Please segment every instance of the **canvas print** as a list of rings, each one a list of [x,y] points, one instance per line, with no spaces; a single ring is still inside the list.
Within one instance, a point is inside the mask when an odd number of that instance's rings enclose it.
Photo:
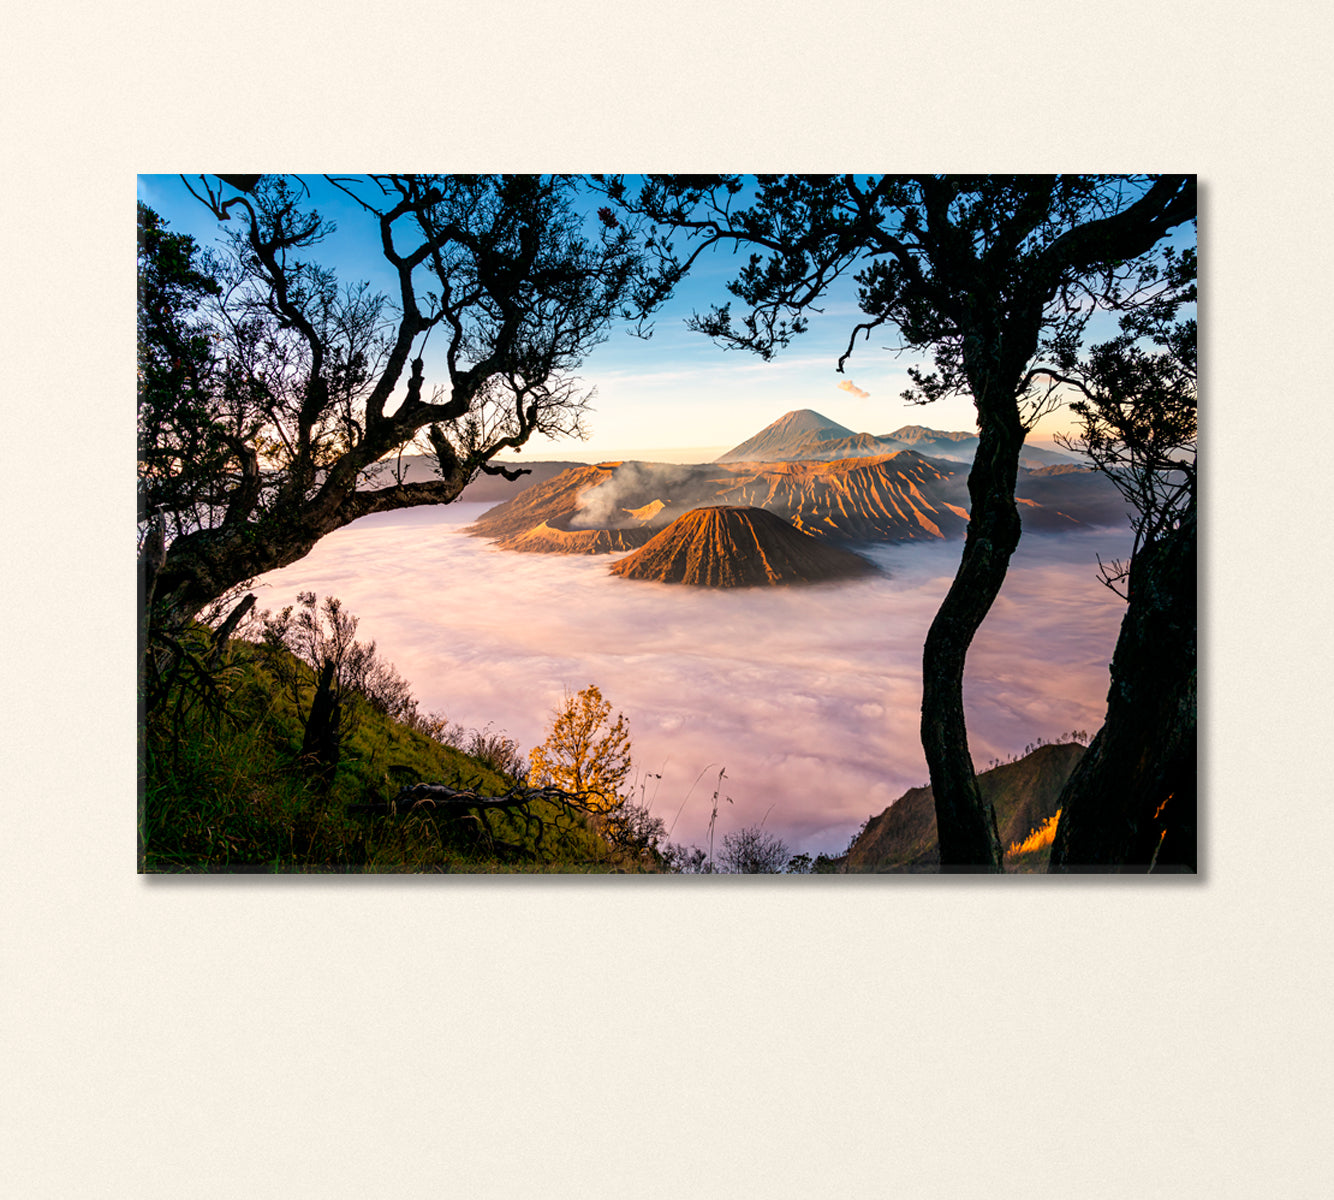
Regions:
[[[138,177],[139,871],[345,872],[801,875],[1196,871],[1196,179],[1189,175],[193,175]]]

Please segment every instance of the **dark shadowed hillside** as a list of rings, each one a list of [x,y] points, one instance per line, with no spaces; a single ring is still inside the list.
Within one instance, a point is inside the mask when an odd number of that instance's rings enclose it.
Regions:
[[[1002,765],[977,776],[983,795],[994,805],[1002,847],[1020,842],[1055,814],[1061,790],[1085,750],[1077,743],[1044,745],[1018,761]],[[911,789],[880,814],[872,819],[846,852],[846,869],[849,873],[935,871],[940,867],[933,792],[929,786]]]
[[[1104,474],[1074,463],[1021,471],[1016,491],[1025,528],[1060,529],[1061,523],[1110,526],[1119,526],[1128,523],[1128,504],[1116,487]]]
[[[697,509],[683,515],[638,550],[615,564],[610,571],[625,578],[710,587],[747,587],[826,582],[873,573],[875,568],[859,556],[805,534],[780,518],[760,508],[723,506]]]

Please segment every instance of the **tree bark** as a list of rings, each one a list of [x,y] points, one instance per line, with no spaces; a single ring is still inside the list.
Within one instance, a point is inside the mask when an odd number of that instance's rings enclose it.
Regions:
[[[326,662],[322,670],[306,722],[300,759],[310,764],[314,775],[326,791],[332,784],[340,755],[342,703],[335,681],[336,663]]]
[[[446,505],[456,499],[471,475],[459,468],[452,478],[403,484],[374,490],[357,490],[354,470],[326,483],[319,494],[303,503],[299,511],[263,515],[251,522],[184,533],[166,547],[165,558],[155,576],[154,604],[160,616],[169,622],[186,619],[239,584],[302,559],[325,535],[371,513],[426,504]]]
[[[159,577],[166,560],[167,550],[165,539],[164,521],[160,515],[154,515],[149,521],[148,530],[138,561],[139,610],[137,667],[138,693],[142,703],[147,682],[149,643],[151,626],[149,616],[156,592]]]
[[[942,871],[1002,871],[1002,852],[994,810],[979,789],[968,744],[963,702],[963,677],[968,647],[1004,583],[1009,561],[1020,539],[1021,526],[1014,495],[1019,453],[1025,436],[1016,416],[1011,425],[993,419],[981,421],[978,450],[969,477],[971,515],[961,561],[953,583],[930,626],[924,647],[921,736],[935,799]]]
[[[1107,719],[1062,792],[1060,816],[1049,871],[1145,872],[1151,870],[1196,870],[1196,816],[1197,802],[1196,511],[1193,503],[1179,529],[1140,551],[1131,567],[1129,601],[1112,662]]]

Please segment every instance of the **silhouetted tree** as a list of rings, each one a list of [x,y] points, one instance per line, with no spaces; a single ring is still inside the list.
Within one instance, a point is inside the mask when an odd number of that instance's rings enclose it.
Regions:
[[[269,648],[269,667],[291,695],[295,711],[305,719],[301,756],[327,784],[332,781],[342,743],[356,725],[357,711],[355,697],[394,719],[413,723],[418,706],[408,686],[394,666],[379,654],[375,642],[359,642],[355,636],[359,622],[336,597],[327,596],[320,603],[312,590],[298,593],[298,603],[273,614],[266,611],[259,618],[259,630],[264,645]],[[304,700],[308,689],[311,694],[308,706]]]
[[[747,827],[724,836],[721,851],[718,857],[721,870],[726,873],[781,873],[789,858],[789,852],[785,842],[759,827]]]
[[[1087,459],[1117,487],[1129,505],[1134,536],[1133,555],[1177,526],[1187,508],[1195,504],[1197,415],[1197,327],[1195,319],[1178,320],[1178,306],[1195,300],[1196,254],[1192,250],[1170,261],[1172,289],[1160,302],[1123,318],[1120,336],[1093,348],[1087,359],[1059,381],[1076,389],[1080,397],[1069,406],[1080,422],[1077,433],[1057,438],[1062,445]],[[1129,563],[1104,564],[1103,580],[1114,590],[1129,571]]]
[[[1197,382],[1195,321],[1176,321],[1170,309],[1154,314],[1138,314],[1124,323],[1121,336],[1096,348],[1071,381],[1084,397],[1073,406],[1081,419],[1081,430],[1068,444],[1088,454],[1132,504],[1135,539],[1131,560],[1104,569],[1105,580],[1129,600],[1112,661],[1106,721],[1062,790],[1061,813],[1049,867],[1050,871],[1197,869],[1197,512],[1196,479]],[[1192,255],[1178,265],[1183,278],[1194,284]]]
[[[1066,784],[1059,802],[1061,810],[1049,871],[1196,869],[1197,755],[1196,578],[1197,519],[1193,502],[1175,527],[1139,550],[1126,575],[1129,603],[1111,663],[1107,718]]]
[[[602,187],[626,211],[654,218],[664,232],[656,248],[669,270],[684,270],[708,247],[728,243],[754,251],[729,289],[748,311],[734,319],[729,302],[694,318],[693,326],[723,343],[770,356],[807,327],[804,315],[836,279],[855,268],[864,319],[853,326],[839,371],[859,340],[883,325],[897,330],[906,348],[932,355],[932,369],[912,368],[908,399],[921,404],[955,394],[971,396],[977,412],[979,444],[968,480],[972,515],[957,575],[928,632],[923,657],[922,738],[936,804],[943,869],[1003,869],[995,816],[979,791],[967,742],[961,686],[967,650],[999,591],[1022,530],[1014,495],[1020,449],[1036,418],[1057,400],[1058,377],[1078,361],[1089,315],[1098,308],[1129,308],[1172,287],[1150,253],[1172,228],[1196,216],[1196,186],[1192,176],[786,176],[651,176],[633,188],[621,177],[602,177]]]
[[[209,265],[191,236],[169,233],[165,222],[142,202],[138,206],[138,293],[137,346],[139,462],[138,477],[139,520],[142,529],[150,514],[188,512],[218,499],[215,490],[233,451],[226,427],[218,421],[212,405],[215,342],[201,306],[222,290]]]
[[[564,177],[383,175],[328,180],[352,198],[374,232],[395,281],[393,298],[373,293],[366,284],[342,285],[332,270],[309,257],[332,227],[305,200],[301,184],[282,177],[229,177],[242,191],[206,175],[186,184],[232,233],[225,252],[205,261],[188,238],[167,234],[158,216],[140,209],[140,555],[146,605],[162,623],[179,623],[238,583],[301,558],[326,534],[368,513],[452,501],[479,472],[517,476],[495,458],[539,433],[576,432],[586,397],[572,373],[616,317],[639,315],[660,293],[647,290],[634,235],[623,223],[600,223],[591,233],[571,204],[574,182]],[[382,462],[421,435],[434,453],[438,479],[405,483]],[[441,351],[442,378],[428,380],[423,346],[432,333]]]
[[[801,853],[790,857],[784,869],[784,873],[791,874],[809,874],[813,872],[814,863],[810,855],[806,853]]]

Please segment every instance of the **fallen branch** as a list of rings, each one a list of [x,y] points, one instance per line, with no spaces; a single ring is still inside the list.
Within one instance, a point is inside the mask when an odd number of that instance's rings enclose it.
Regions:
[[[441,809],[456,809],[507,810],[522,809],[539,800],[568,805],[584,812],[595,811],[588,805],[585,793],[571,793],[552,786],[533,788],[517,786],[501,796],[484,795],[473,789],[460,789],[441,784],[420,783],[403,787],[392,800],[385,802],[349,805],[348,812],[392,816]]]
[[[456,788],[441,784],[420,783],[403,787],[393,799],[386,802],[348,805],[348,813],[393,817],[441,815],[456,818],[470,817],[478,822],[493,846],[496,840],[488,815],[495,810],[510,813],[523,820],[525,834],[531,834],[535,825],[534,850],[541,848],[548,823],[531,808],[537,802],[544,801],[557,805],[557,819],[552,822],[561,833],[559,817],[571,809],[590,814],[594,812],[585,793],[573,793],[551,786],[535,788],[517,786],[501,796],[485,795],[471,788]],[[505,843],[510,850],[522,849]]]

